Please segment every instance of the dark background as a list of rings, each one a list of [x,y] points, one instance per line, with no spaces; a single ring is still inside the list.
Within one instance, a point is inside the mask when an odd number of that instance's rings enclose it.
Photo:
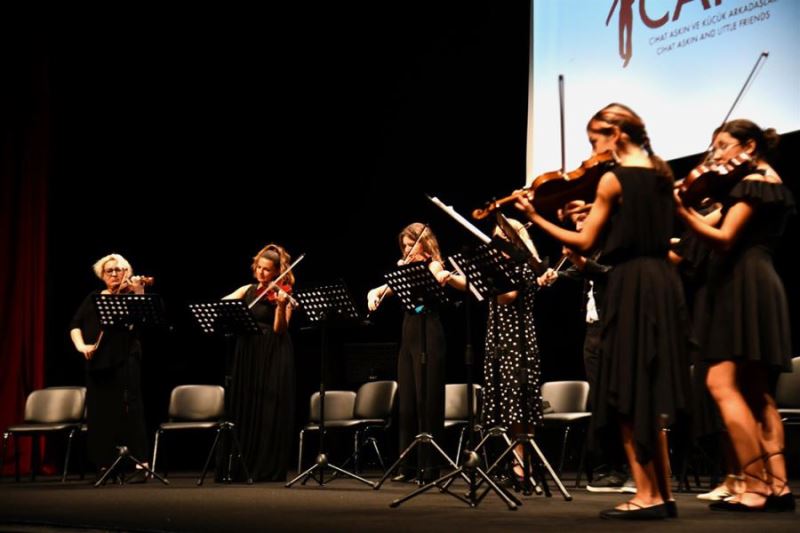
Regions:
[[[6,24],[18,41],[46,60],[52,130],[51,180],[49,185],[46,386],[83,383],[83,360],[68,341],[68,320],[86,293],[100,285],[91,270],[92,262],[110,252],[122,253],[138,273],[156,277],[155,291],[163,296],[173,328],[144,334],[144,377],[149,425],[164,421],[170,388],[183,383],[222,383],[226,343],[201,336],[188,321],[186,303],[219,297],[250,281],[250,258],[268,241],[283,244],[292,255],[308,254],[296,271],[298,289],[342,277],[364,310],[367,293],[398,260],[396,235],[410,221],[430,222],[447,255],[475,241],[424,198],[424,193],[436,195],[465,215],[492,197],[505,196],[524,182],[528,77],[529,7],[527,2],[432,2],[286,3],[264,7],[186,8],[138,5],[73,8],[34,14]],[[583,379],[581,288],[563,283],[539,293],[537,323],[545,380]],[[364,363],[353,369],[345,344],[399,341],[401,313],[396,301],[386,301],[371,327],[344,327],[332,332],[327,380],[329,388],[353,388]],[[319,336],[299,314],[292,324],[298,371],[298,425],[307,416],[307,397],[319,385]],[[465,316],[461,306],[443,314],[448,337],[448,382],[464,381]],[[776,259],[794,309],[799,290],[788,259],[789,245],[797,236],[794,222]],[[786,136],[778,169],[794,190],[799,135]],[[470,338],[481,363],[485,309],[473,305]],[[561,247],[539,234],[533,234],[541,251],[556,260]],[[676,175],[683,176],[698,160],[691,156],[673,163]],[[720,98],[733,98],[738,88],[720,87]],[[385,376],[376,357],[374,375]]]

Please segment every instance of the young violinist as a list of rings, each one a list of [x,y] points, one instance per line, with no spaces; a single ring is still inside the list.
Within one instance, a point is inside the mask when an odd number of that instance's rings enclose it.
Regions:
[[[98,477],[118,458],[117,446],[127,446],[132,456],[139,458],[147,457],[147,442],[141,386],[141,345],[137,332],[125,329],[101,330],[93,298],[97,294],[144,293],[145,278],[134,276],[132,267],[123,256],[113,253],[103,257],[94,263],[93,272],[106,285],[104,289],[90,293],[77,310],[70,324],[70,336],[76,350],[81,353],[86,362],[88,453],[91,461],[98,470]],[[136,477],[133,481],[143,481],[145,477]]]
[[[446,345],[445,336],[438,310],[431,307],[423,313],[413,314],[407,311],[404,317],[398,358],[399,434],[399,450],[404,450],[424,428],[439,442],[443,440],[445,393]],[[445,269],[438,242],[434,234],[428,226],[421,223],[412,223],[405,227],[397,237],[401,253],[400,265],[423,261],[441,285],[450,285],[462,291],[466,288],[465,279]],[[393,481],[414,481],[418,473],[422,476],[417,481],[426,483],[438,478],[438,465],[429,446],[417,447],[417,469],[413,465],[413,461],[406,461]],[[370,311],[375,311],[384,299],[392,294],[392,289],[385,284],[369,291],[367,298]],[[421,350],[423,321],[425,321],[426,353],[426,405],[421,405]]]
[[[261,335],[248,335],[237,338],[231,372],[232,380],[230,391],[230,416],[235,425],[245,463],[254,481],[285,481],[294,425],[295,367],[293,347],[288,328],[292,313],[289,294],[295,281],[294,272],[288,272],[277,285],[271,282],[287,270],[291,262],[289,254],[278,244],[268,244],[253,257],[251,268],[255,282],[242,286],[222,299],[242,299],[249,305],[256,302],[251,309],[262,331]]]
[[[624,447],[637,490],[632,499],[600,514],[605,519],[661,519],[678,514],[671,492],[667,440],[661,427],[673,423],[689,404],[688,367],[686,361],[687,328],[684,320],[685,310],[680,282],[667,257],[674,216],[673,183],[670,168],[654,154],[643,121],[629,108],[620,104],[610,104],[596,113],[587,125],[588,138],[595,153],[613,151],[619,164],[600,178],[594,202],[579,232],[565,229],[541,216],[526,197],[521,197],[516,206],[545,231],[583,256],[600,249],[604,263],[613,267],[608,273],[600,314],[602,333],[601,362],[592,398],[593,411],[592,424],[595,432],[616,424],[620,425]]]
[[[712,221],[683,205],[680,194],[676,194],[677,212],[690,228],[711,247],[702,326],[701,348],[709,367],[706,382],[727,427],[743,477],[744,492],[726,501],[714,502],[710,506],[713,510],[736,511],[793,511],[796,505],[790,491],[783,452],[784,430],[773,396],[778,373],[791,371],[791,337],[787,300],[783,285],[773,266],[772,254],[785,230],[788,217],[795,212],[794,198],[766,158],[777,145],[778,137],[774,129],[763,130],[751,121],[741,119],[727,122],[714,132],[712,157],[715,164],[725,165],[745,154],[749,156],[750,164],[730,190],[715,200],[722,202],[722,209]]]

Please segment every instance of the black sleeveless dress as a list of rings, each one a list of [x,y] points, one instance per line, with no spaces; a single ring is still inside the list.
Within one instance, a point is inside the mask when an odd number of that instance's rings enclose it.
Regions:
[[[259,335],[241,336],[237,340],[232,367],[232,377],[230,409],[245,460],[251,476],[255,481],[285,481],[294,427],[295,367],[292,342],[288,333],[274,334],[273,327],[276,306],[263,299],[254,306],[252,310],[263,333]],[[243,298],[248,305],[256,296],[256,285],[251,285]]]
[[[730,360],[758,362],[776,371],[791,372],[791,333],[786,295],[782,282],[774,268],[772,260],[773,252],[786,228],[788,217],[796,211],[792,193],[782,184],[753,180],[742,180],[733,189],[723,204],[723,215],[738,201],[745,201],[754,208],[751,219],[747,221],[732,250],[725,252],[712,251],[709,262],[707,295],[705,305],[707,319],[700,329],[704,334],[705,358],[711,362]]]
[[[679,414],[687,410],[690,404],[690,393],[688,363],[688,317],[681,284],[676,271],[667,258],[670,237],[673,233],[674,205],[671,181],[651,169],[636,167],[618,167],[612,171],[618,179],[622,189],[622,202],[615,206],[605,231],[602,257],[603,263],[613,266],[608,275],[600,316],[602,323],[602,356],[597,384],[592,395],[594,408],[592,422],[595,430],[611,429],[618,432],[615,422],[620,416],[632,422],[637,459],[641,462],[648,462],[654,453],[658,431],[662,426],[675,422]]]

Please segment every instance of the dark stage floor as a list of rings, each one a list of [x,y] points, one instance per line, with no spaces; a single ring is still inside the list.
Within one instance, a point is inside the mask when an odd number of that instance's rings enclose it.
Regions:
[[[539,496],[522,497],[523,505],[516,511],[509,511],[499,499],[490,494],[478,508],[472,509],[450,496],[431,492],[411,500],[392,510],[388,503],[414,489],[412,485],[387,482],[378,492],[352,480],[337,480],[322,488],[313,483],[288,489],[281,484],[231,485],[210,483],[198,488],[189,473],[175,473],[168,487],[152,481],[144,484],[95,488],[87,481],[74,480],[62,485],[56,477],[18,483],[5,477],[0,484],[0,531],[42,532],[47,531],[168,531],[172,532],[271,531],[451,531],[466,533],[485,531],[558,531],[562,533],[597,531],[710,531],[745,532],[797,531],[800,523],[795,513],[745,515],[713,512],[693,494],[677,494],[680,519],[660,522],[609,522],[597,518],[598,512],[626,499],[624,494],[599,495],[570,487],[574,501],[565,501],[556,490],[551,498]],[[458,488],[463,491],[464,485],[459,481]]]

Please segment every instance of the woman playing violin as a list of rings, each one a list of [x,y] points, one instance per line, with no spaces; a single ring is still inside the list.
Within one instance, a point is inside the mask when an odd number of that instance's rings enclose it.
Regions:
[[[429,308],[425,313],[419,314],[406,313],[403,321],[398,364],[399,419],[398,424],[400,450],[404,450],[422,430],[424,417],[426,430],[431,433],[438,442],[442,442],[444,425],[446,348],[445,336],[438,310]],[[442,285],[448,284],[462,290],[466,289],[465,279],[445,269],[437,240],[430,228],[422,223],[412,223],[404,228],[397,238],[402,256],[399,265],[423,261],[427,263],[430,270]],[[411,460],[404,461],[402,473],[395,477],[394,481],[412,481],[420,471],[421,481],[428,482],[438,478],[438,469],[429,445],[416,448],[418,469]],[[422,324],[425,320],[425,331],[427,355],[426,396],[426,406],[421,406],[421,389],[420,385],[421,363]],[[387,284],[368,291],[368,306],[371,311],[375,311],[384,297],[393,294]]]
[[[580,231],[566,230],[542,217],[525,197],[517,205],[537,225],[564,244],[585,255],[598,248],[602,251],[602,262],[612,267],[608,274],[600,312],[602,353],[596,388],[592,391],[593,429],[597,431],[618,423],[622,431],[622,439],[637,491],[631,500],[601,513],[601,517],[615,519],[660,519],[678,514],[671,492],[667,441],[662,426],[674,422],[679,413],[688,407],[689,379],[685,344],[688,334],[682,317],[685,313],[681,286],[674,269],[666,260],[674,215],[671,172],[668,166],[654,154],[643,121],[629,108],[620,104],[610,104],[595,114],[588,123],[587,133],[594,152],[613,151],[619,165],[602,175],[598,183],[594,203]]]
[[[737,459],[744,476],[745,491],[729,500],[710,504],[714,510],[750,511],[762,510],[789,511],[794,509],[795,503],[787,484],[787,474],[783,455],[784,437],[783,427],[773,396],[778,373],[791,371],[790,329],[786,296],[783,285],[773,266],[772,254],[786,228],[788,216],[795,211],[794,198],[765,158],[777,145],[778,137],[774,129],[763,130],[750,120],[728,121],[714,132],[713,161],[722,165],[746,152],[752,162],[752,169],[722,197],[714,199],[722,203],[722,210],[711,220],[682,205],[680,195],[676,195],[678,213],[690,228],[711,247],[706,290],[704,321],[700,329],[702,355],[710,365],[706,382],[727,427]]]
[[[247,305],[258,299],[251,309],[262,331],[262,335],[248,335],[237,338],[231,372],[232,376],[230,408],[230,415],[234,423],[248,470],[254,480],[269,481],[285,481],[287,470],[294,422],[295,368],[293,346],[287,329],[292,315],[289,293],[295,281],[293,271],[286,274],[278,285],[270,283],[290,266],[290,255],[278,244],[268,244],[257,253],[250,266],[256,283],[241,286],[223,299],[243,299]]]
[[[90,459],[98,470],[98,475],[112,464],[118,455],[116,447],[126,445],[133,456],[140,458],[147,456],[147,443],[141,387],[141,346],[137,332],[126,329],[101,330],[94,302],[94,295],[130,292],[140,294],[144,292],[145,278],[133,276],[133,271],[128,261],[120,254],[109,254],[98,260],[93,266],[94,274],[105,284],[105,289],[91,292],[84,300],[76,312],[70,324],[70,337],[76,349],[86,360],[88,451]]]

